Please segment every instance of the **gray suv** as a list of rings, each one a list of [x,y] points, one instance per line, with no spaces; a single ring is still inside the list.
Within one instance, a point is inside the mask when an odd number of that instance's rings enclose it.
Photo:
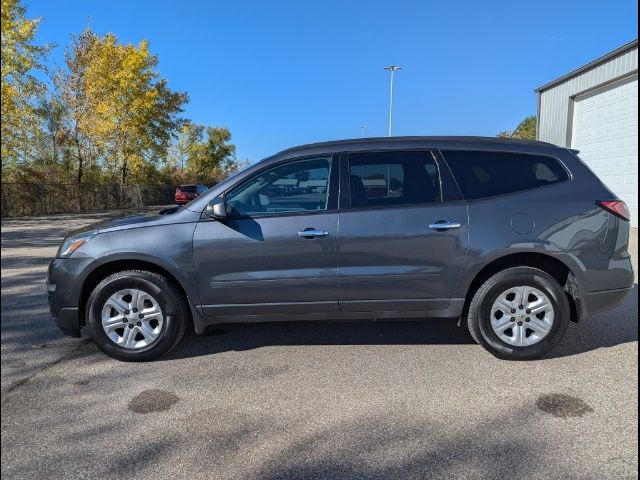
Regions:
[[[634,276],[628,251],[629,213],[626,206],[578,159],[577,152],[545,143],[487,138],[425,137],[398,137],[327,142],[288,149],[247,168],[185,205],[160,212],[110,220],[67,235],[47,273],[50,310],[62,332],[79,337],[85,329],[100,349],[117,360],[151,361],[173,349],[191,323],[197,333],[219,323],[295,320],[458,318],[477,342],[501,359],[537,359],[558,344],[570,322],[619,305],[633,288]]]

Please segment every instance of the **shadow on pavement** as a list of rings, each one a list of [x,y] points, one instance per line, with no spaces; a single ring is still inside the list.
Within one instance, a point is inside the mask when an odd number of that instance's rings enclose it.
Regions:
[[[106,392],[98,396],[86,395],[80,404],[71,396],[61,399],[63,406],[56,415],[36,410],[30,420],[39,426],[37,437],[44,444],[65,446],[58,449],[45,449],[31,442],[21,449],[21,455],[12,455],[3,467],[4,473],[13,478],[34,478],[45,474],[50,478],[167,478],[176,474],[193,478],[251,478],[262,480],[291,479],[342,479],[512,478],[515,472],[522,478],[547,478],[551,471],[560,478],[571,477],[571,466],[560,467],[546,463],[554,453],[543,431],[524,437],[522,432],[536,432],[540,418],[534,404],[522,405],[517,412],[508,412],[493,416],[484,412],[464,427],[452,429],[446,418],[417,413],[402,402],[369,405],[366,412],[350,411],[321,411],[326,415],[308,416],[299,411],[284,415],[267,411],[257,412],[240,406],[205,408],[172,419],[173,413],[157,413],[161,422],[151,422],[147,417],[127,415],[104,406]],[[14,422],[6,427],[12,435],[20,426]],[[93,421],[86,421],[97,411],[102,413]],[[13,454],[17,447],[7,444]]]
[[[373,479],[470,478],[511,478],[516,471],[519,478],[532,478],[543,474],[539,464],[548,451],[543,439],[518,435],[518,429],[529,430],[535,422],[533,412],[525,410],[517,415],[507,414],[502,418],[486,418],[472,429],[443,436],[442,431],[448,428],[440,421],[411,419],[400,409],[349,418],[338,424],[330,424],[301,438],[296,438],[258,471],[256,477],[263,480],[290,479]],[[528,452],[524,456],[513,452]],[[559,478],[565,476],[560,472],[556,472]]]
[[[556,358],[588,352],[596,349],[613,347],[617,345],[632,342],[637,342],[638,338],[638,284],[635,284],[632,292],[626,299],[624,303],[614,309],[597,314],[587,318],[576,324],[572,323],[558,346],[548,354],[546,358]]]
[[[458,327],[456,321],[448,319],[363,321],[357,322],[299,322],[243,324],[225,324],[212,327],[202,336],[187,335],[174,351],[163,360],[201,356],[230,351],[239,351],[269,346],[318,345],[458,345],[475,343],[465,328]],[[562,341],[544,358],[554,358],[574,355],[638,340],[638,292],[636,283],[632,293],[622,305],[613,310],[595,315],[577,324],[572,323]]]
[[[456,320],[446,319],[434,319],[426,321],[402,320],[346,322],[275,322],[248,324],[226,324],[212,327],[202,336],[191,334],[187,335],[174,351],[164,358],[165,360],[213,354],[228,351],[239,351],[275,345],[367,345],[474,344],[467,331],[457,326]]]

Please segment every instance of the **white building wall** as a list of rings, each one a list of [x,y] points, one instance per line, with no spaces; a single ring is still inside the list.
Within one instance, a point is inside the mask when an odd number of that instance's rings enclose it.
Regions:
[[[632,226],[638,227],[638,45],[635,41],[617,54],[606,57],[585,69],[539,89],[538,140],[580,150],[580,156],[607,186],[628,204],[632,215]]]
[[[637,47],[575,76],[540,93],[540,104],[538,134],[538,139],[561,146],[570,147],[570,123],[573,98],[592,89],[604,84],[634,73],[638,71],[638,51]]]
[[[587,94],[575,98],[571,147],[580,150],[580,156],[609,188],[626,202],[632,215],[632,225],[637,227],[638,214],[638,79],[637,74],[620,81],[611,83]]]

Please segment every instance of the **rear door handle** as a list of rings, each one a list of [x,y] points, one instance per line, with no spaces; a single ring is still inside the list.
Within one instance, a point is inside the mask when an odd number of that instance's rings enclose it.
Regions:
[[[447,230],[460,228],[462,226],[461,223],[455,222],[443,221],[439,221],[437,222],[429,225],[430,230],[431,229],[438,230]]]
[[[302,238],[308,238],[310,239],[318,237],[323,237],[328,235],[329,233],[328,231],[312,229],[306,229],[298,232],[298,236]]]

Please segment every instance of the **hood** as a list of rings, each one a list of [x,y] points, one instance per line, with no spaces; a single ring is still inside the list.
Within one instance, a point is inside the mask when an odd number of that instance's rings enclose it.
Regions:
[[[68,232],[66,237],[90,231],[94,231],[98,233],[104,233],[112,231],[155,226],[179,223],[186,223],[198,221],[200,214],[183,208],[175,208],[138,214],[111,218]]]

